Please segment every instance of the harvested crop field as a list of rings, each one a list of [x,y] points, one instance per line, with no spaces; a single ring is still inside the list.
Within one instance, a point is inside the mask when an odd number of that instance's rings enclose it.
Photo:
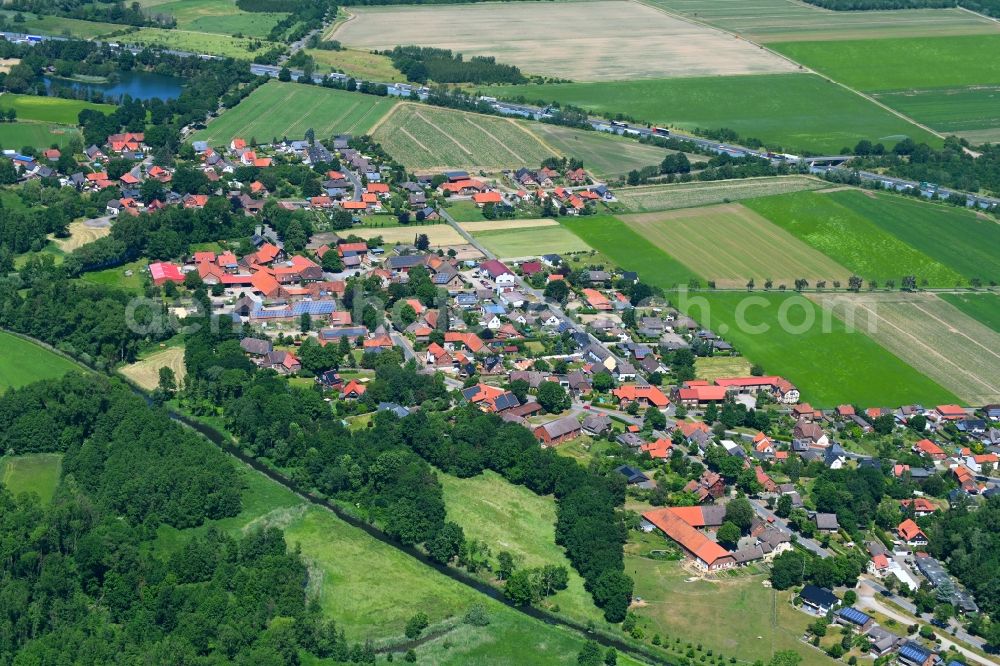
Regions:
[[[427,235],[431,246],[440,247],[464,245],[465,239],[454,228],[447,224],[427,224],[379,228],[359,227],[353,228],[351,234],[367,239],[375,237],[381,237],[386,245],[405,244],[414,242],[416,236],[423,234]]]
[[[616,196],[621,203],[630,210],[637,212],[668,210],[693,207],[759,197],[826,188],[829,184],[815,178],[800,176],[780,176],[780,177],[654,185],[616,189]]]
[[[979,405],[1000,401],[1000,334],[972,318],[933,294],[921,293],[872,293],[842,295],[816,294],[810,297],[829,308],[847,324],[852,323],[859,330],[872,337],[887,349],[959,397],[968,404]]]
[[[110,222],[105,219],[95,219],[69,223],[68,228],[71,235],[67,238],[58,238],[52,237],[52,241],[58,246],[61,251],[68,253],[86,244],[107,236],[110,232]]]
[[[671,12],[743,35],[763,43],[809,40],[821,41],[849,39],[899,37],[933,37],[949,35],[1000,33],[1000,26],[985,17],[955,8],[872,11],[830,11],[796,0],[650,0],[652,4]]]
[[[558,225],[482,232],[474,234],[475,239],[496,255],[504,259],[511,258],[533,257],[551,253],[568,253],[588,251],[592,248],[579,237],[564,227]]]
[[[145,390],[151,391],[157,388],[159,381],[159,370],[163,367],[172,368],[179,385],[186,373],[184,362],[184,347],[170,347],[154,353],[132,364],[120,368],[121,373]]]
[[[495,170],[540,164],[542,160],[555,154],[540,142],[538,138],[513,121],[502,118],[407,103],[401,103],[374,129],[373,136],[391,156],[409,168],[432,169],[461,168]]]
[[[204,140],[215,146],[227,145],[235,136],[249,141],[253,138],[262,143],[284,138],[301,139],[309,128],[314,129],[318,140],[340,133],[365,134],[396,102],[391,99],[293,83],[271,81],[255,90],[235,107],[226,111],[210,122],[207,128],[194,134],[191,140]]]
[[[341,25],[331,36],[349,46],[367,49],[390,49],[402,43],[451,49],[467,56],[495,56],[498,61],[519,66],[523,72],[586,81],[602,81],[647,78],[757,74],[794,71],[796,66],[739,38],[671,16],[652,7],[630,1],[613,0],[601,2],[529,3],[488,3],[426,7],[351,8],[354,17]]]
[[[470,233],[475,234],[484,232],[509,230],[516,229],[531,229],[555,226],[558,226],[558,222],[552,219],[544,218],[539,219],[515,219],[493,220],[461,223],[461,227]]]
[[[777,285],[784,284],[791,288],[795,279],[804,278],[812,284],[818,280],[847,282],[850,271],[741,204],[724,204],[664,213],[648,213],[621,217],[622,221],[631,226],[651,242],[686,265],[694,272],[724,288],[743,287],[751,277],[761,285],[770,277]]]

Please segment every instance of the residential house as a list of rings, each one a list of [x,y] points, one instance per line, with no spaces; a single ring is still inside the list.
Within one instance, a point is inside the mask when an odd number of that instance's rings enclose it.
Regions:
[[[574,416],[565,416],[543,424],[536,427],[533,432],[536,438],[545,445],[549,446],[561,443],[578,437],[581,433],[582,428],[580,423]]]
[[[927,537],[912,519],[906,519],[897,526],[896,531],[897,535],[901,541],[912,547],[926,546],[929,543]]]
[[[812,585],[808,584],[804,586],[799,595],[804,607],[819,615],[824,615],[837,606],[841,602],[830,590]]]
[[[643,517],[679,545],[697,567],[707,571],[717,571],[734,567],[736,563],[733,554],[708,537],[689,522],[694,513],[679,510],[690,507],[669,507],[643,512]]]

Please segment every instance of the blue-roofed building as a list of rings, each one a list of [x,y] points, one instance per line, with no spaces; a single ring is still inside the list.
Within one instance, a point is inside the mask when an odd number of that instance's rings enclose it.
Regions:
[[[935,656],[933,652],[912,640],[909,640],[901,646],[898,653],[899,658],[902,663],[909,664],[915,666],[931,666],[935,660]]]
[[[818,587],[810,584],[811,585],[805,585],[799,595],[805,607],[823,615],[836,606],[840,601],[830,590]]]
[[[252,320],[274,321],[298,318],[305,314],[318,317],[327,316],[336,311],[336,303],[332,300],[306,300],[279,307],[258,307],[249,314]]]
[[[865,613],[852,607],[844,607],[837,614],[836,621],[847,626],[852,626],[856,628],[861,632],[866,632],[874,623],[873,618]]]

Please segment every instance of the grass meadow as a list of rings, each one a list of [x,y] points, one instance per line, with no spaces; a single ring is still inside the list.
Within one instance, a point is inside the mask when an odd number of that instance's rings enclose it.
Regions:
[[[26,146],[31,146],[37,149],[46,149],[55,144],[61,147],[66,146],[72,136],[78,135],[78,131],[73,127],[48,123],[18,121],[13,123],[0,123],[0,148],[18,150]]]
[[[1000,294],[992,293],[943,293],[938,296],[965,314],[975,319],[989,327],[996,332],[1000,332]]]
[[[986,35],[860,40],[845,41],[834,44],[813,41],[776,44],[772,48],[793,59],[840,82],[864,91],[879,91],[985,85],[999,85],[1000,79],[1000,34]]]
[[[97,271],[85,272],[79,279],[83,281],[133,292],[138,294],[143,290],[144,284],[143,276],[148,275],[147,262],[143,260],[139,260],[121,266]],[[130,276],[125,274],[131,272]]]
[[[74,370],[82,370],[80,366],[65,358],[34,343],[9,333],[0,331],[0,392],[19,387],[44,379],[56,378]]]
[[[530,101],[558,102],[584,108],[602,114],[626,113],[641,122],[672,126],[686,130],[730,128],[744,137],[754,137],[774,147],[780,147],[787,151],[809,151],[822,154],[838,153],[842,147],[853,147],[861,138],[891,144],[906,137],[936,145],[942,143],[936,137],[870,102],[818,76],[806,74],[774,74],[757,76],[713,77],[513,86],[491,92],[508,98],[522,96]]]
[[[80,100],[74,100],[52,97],[7,93],[0,96],[0,109],[14,109],[19,120],[39,121],[67,125],[77,125],[79,113],[86,108],[106,113],[111,113],[116,109],[114,105],[94,103]]]
[[[557,254],[590,251],[590,246],[580,238],[562,226],[547,226],[534,228],[522,228],[477,232],[473,234],[475,239],[500,258],[514,258],[534,256],[551,253]]]
[[[17,495],[24,492],[36,494],[45,505],[50,502],[58,484],[61,472],[62,454],[41,454],[0,457],[0,484],[7,488],[12,494]]]
[[[366,50],[352,49],[343,49],[338,51],[318,49],[307,49],[305,53],[313,57],[318,65],[317,71],[321,72],[330,71],[339,71],[358,78],[383,82],[406,82],[406,77],[392,65],[391,59],[387,56],[372,53]]]
[[[583,162],[586,169],[599,177],[609,177],[622,176],[632,170],[660,164],[667,155],[676,152],[606,133],[590,131],[544,123],[522,123],[528,130],[559,155],[578,158]]]
[[[694,272],[722,287],[741,288],[752,278],[762,285],[767,278],[791,287],[796,279],[803,278],[813,283],[819,280],[839,280],[845,282],[851,274],[847,269],[741,204],[718,205],[666,212],[621,216],[621,220],[635,229],[656,246],[678,259]]]
[[[231,35],[239,34],[251,37],[266,37],[274,26],[285,17],[285,13],[245,12],[240,10],[232,0],[153,0],[141,0],[142,9],[154,14],[166,14],[175,17],[179,29],[184,30]]]
[[[830,187],[829,183],[812,177],[795,176],[773,177],[639,186],[618,189],[615,193],[620,204],[629,211],[642,212],[669,210],[724,203],[746,199],[809,190],[815,190]]]
[[[390,99],[294,83],[271,81],[253,91],[248,97],[210,122],[206,128],[194,134],[191,140],[206,140],[211,145],[228,145],[232,138],[241,137],[249,141],[253,138],[262,143],[285,137],[296,139],[303,137],[306,130],[312,128],[320,139],[340,133],[365,134],[396,103]]]
[[[880,227],[870,213],[859,208],[857,197],[866,198],[866,193],[855,192],[821,193],[803,192],[786,195],[749,200],[745,205],[866,280],[877,280],[880,284],[891,278],[899,284],[904,275],[914,275],[920,285],[925,279],[930,286],[952,287],[965,281],[957,271],[925,254],[902,239]],[[849,196],[837,197],[838,193]]]
[[[728,377],[749,376],[752,364],[745,358],[740,356],[713,356],[711,357],[696,357],[695,362],[695,378],[713,381],[719,378]]]
[[[430,169],[442,169],[450,167],[493,170],[540,164],[543,159],[555,155],[537,137],[512,120],[439,108],[403,103],[394,108],[372,134],[392,157],[409,168]]]
[[[26,19],[24,23],[16,24],[15,30],[36,34],[63,36],[69,36],[80,39],[88,40],[123,31],[127,26],[117,24],[82,20],[64,17],[23,13]],[[10,20],[16,12],[10,11],[0,12]]]
[[[959,135],[966,138],[973,144],[1000,140],[1000,86],[977,86],[976,87],[908,90],[874,94],[876,98],[887,105],[942,133]]]
[[[992,217],[963,209],[890,194],[872,194],[851,190],[823,194],[839,204],[865,217],[881,229],[895,236],[921,252],[967,278],[978,277],[987,282],[992,279],[1000,283],[1000,227]]]
[[[734,1],[706,0],[651,0],[652,5],[739,34],[744,34],[757,41],[766,43],[804,40],[825,41],[873,37],[881,39],[889,37],[936,37],[945,35],[996,34],[1000,31],[996,23],[987,18],[957,8],[871,11],[830,11],[796,0],[744,0]]]
[[[467,537],[486,542],[494,556],[504,549],[520,559],[522,567],[535,567],[551,564],[565,566],[570,573],[569,587],[549,598],[560,607],[560,612],[576,618],[583,622],[592,619],[603,623],[602,616],[593,603],[591,596],[584,590],[583,580],[570,564],[562,548],[555,543],[555,528],[556,512],[554,499],[550,496],[538,496],[526,488],[512,484],[494,472],[488,471],[475,477],[463,480],[440,472],[438,477],[442,484],[447,508],[448,519],[461,525]]]
[[[258,53],[262,53],[277,45],[275,43],[248,38],[239,38],[224,34],[187,30],[144,27],[121,38],[122,42],[144,46],[157,46],[185,51],[215,55],[237,59],[250,60]],[[259,48],[253,48],[256,43],[260,44]]]

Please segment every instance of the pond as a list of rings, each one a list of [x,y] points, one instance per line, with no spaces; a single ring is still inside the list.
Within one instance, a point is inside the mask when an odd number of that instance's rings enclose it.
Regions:
[[[143,72],[121,72],[115,82],[85,82],[56,77],[45,77],[46,88],[51,88],[53,84],[62,87],[71,87],[76,90],[87,90],[90,94],[99,93],[107,100],[117,100],[126,94],[136,99],[144,100],[158,98],[165,100],[177,98],[180,94],[184,79],[172,76]]]

